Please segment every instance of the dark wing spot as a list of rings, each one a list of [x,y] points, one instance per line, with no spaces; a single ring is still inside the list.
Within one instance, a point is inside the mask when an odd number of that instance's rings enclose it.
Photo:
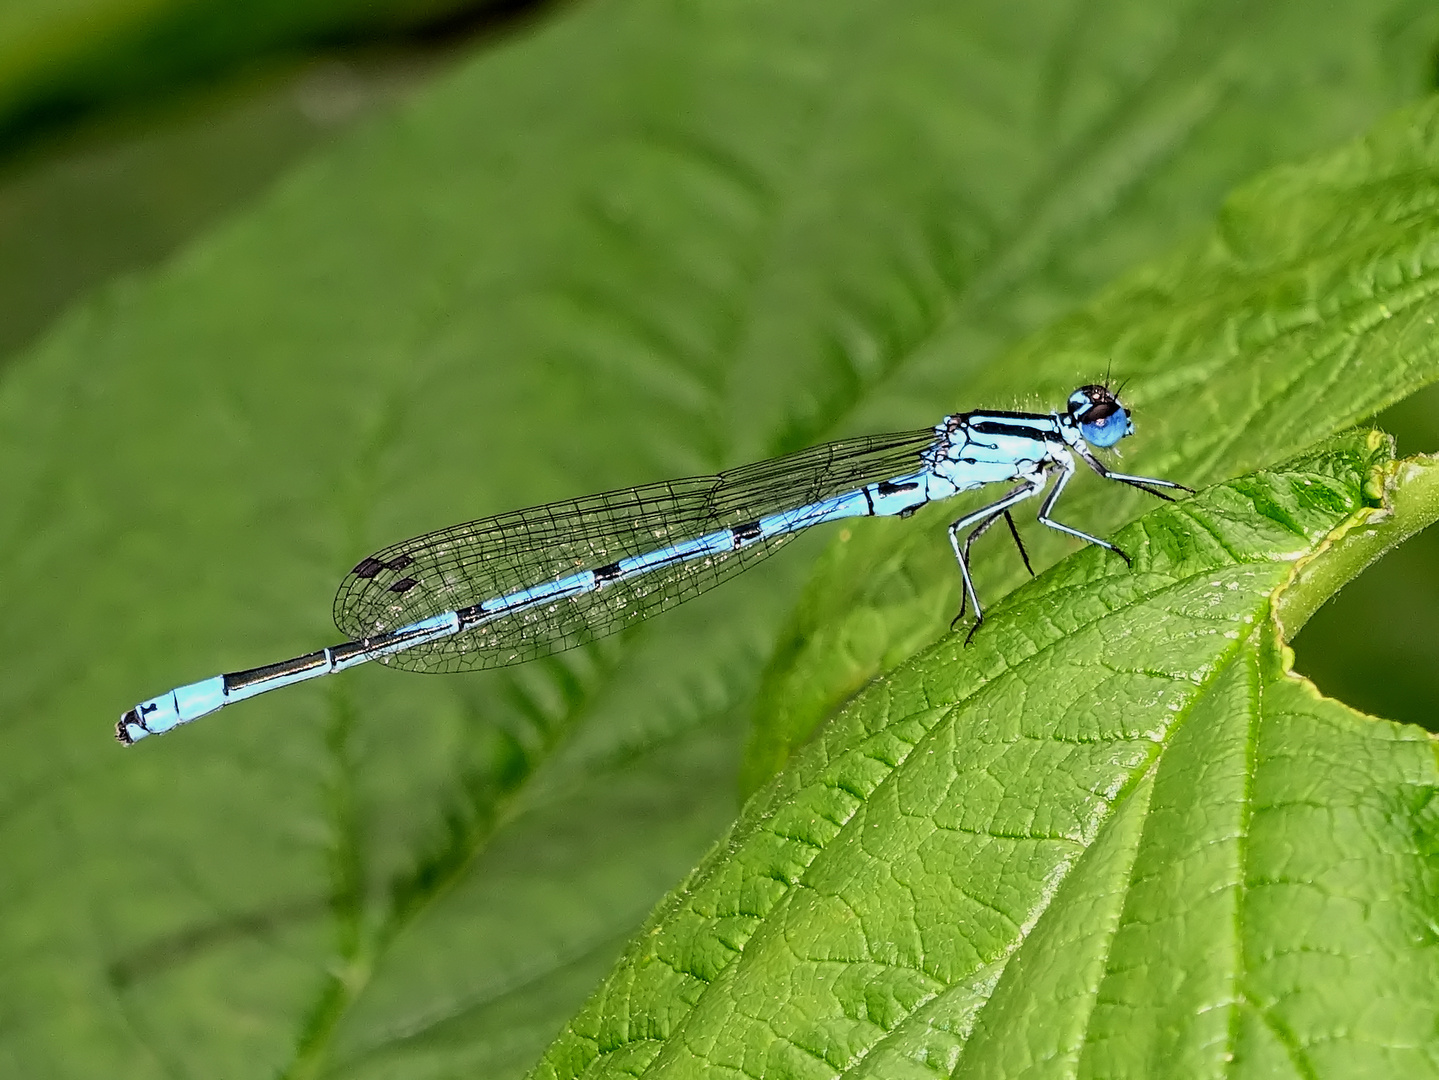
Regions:
[[[352,573],[356,576],[367,579],[375,577],[378,572],[385,567],[385,563],[371,556],[364,559],[353,568]]]
[[[419,583],[416,579],[405,577],[391,585],[389,591],[399,594],[403,594],[414,587]]]
[[[412,557],[406,554],[401,554],[385,564],[387,568],[392,571],[400,571],[411,565],[415,561]]]

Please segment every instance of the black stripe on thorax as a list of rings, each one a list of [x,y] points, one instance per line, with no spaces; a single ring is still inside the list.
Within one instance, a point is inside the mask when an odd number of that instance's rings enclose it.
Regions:
[[[969,430],[975,434],[1005,436],[1052,441],[1060,438],[1049,418],[1036,418],[1048,421],[1045,427],[1040,428],[994,422],[979,421],[969,424]]]
[[[1004,419],[1028,420],[1052,422],[1052,414],[1042,414],[1018,411],[992,410],[978,410],[967,413],[959,414],[959,418],[966,423],[973,423],[976,418],[994,417]]]

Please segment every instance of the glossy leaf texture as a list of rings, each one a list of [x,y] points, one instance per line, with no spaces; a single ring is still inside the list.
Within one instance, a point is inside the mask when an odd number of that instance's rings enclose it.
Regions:
[[[1227,3],[766,3],[755,0],[600,0],[568,6],[322,154],[155,272],[113,282],[6,367],[0,387],[0,657],[0,1070],[23,1076],[517,1076],[529,1069],[656,903],[734,820],[737,760],[761,672],[822,538],[604,647],[506,672],[429,679],[371,670],[269,696],[125,752],[109,740],[118,712],[175,684],[329,645],[330,597],[343,572],[381,545],[452,522],[607,488],[723,469],[834,436],[917,427],[966,404],[1041,404],[1101,370],[1097,340],[1063,372],[1014,363],[1021,339],[1202,226],[1235,183],[1358,134],[1433,81],[1429,6],[1354,0],[1315,18],[1308,0],[1246,8]],[[1166,435],[1171,409],[1137,381],[1141,431],[1132,459],[1187,477],[1187,447]],[[1296,438],[1320,439],[1353,418],[1345,387],[1307,379],[1319,396],[1275,417]],[[1100,498],[1072,503],[1076,523],[1102,529],[1140,511],[1121,497],[1107,525]],[[938,522],[910,521],[913,542],[944,551]]]
[[[1368,418],[1435,379],[1439,360],[1439,100],[1385,121],[1364,139],[1308,163],[1273,170],[1239,189],[1227,200],[1213,228],[1168,257],[1125,276],[1086,307],[1030,337],[995,370],[1031,372],[1042,399],[1060,402],[1075,371],[1114,372],[1136,414],[1138,434],[1123,445],[1122,469],[1196,484],[1223,479],[1297,452],[1322,434]],[[856,531],[832,551],[812,581],[768,671],[746,773],[751,785],[759,783],[834,709],[866,682],[946,631],[958,604],[958,579],[946,545],[929,542],[955,511],[947,506],[929,515],[929,529]],[[1062,518],[1103,534],[1142,510],[1144,497],[1093,481],[1070,486]],[[1023,570],[1009,545],[991,540],[977,557],[983,587],[992,594],[1022,580]],[[1029,533],[1042,563],[1076,547],[1075,543],[1039,527]]]
[[[1096,548],[1071,558],[1007,597],[969,649],[952,636],[898,669],[850,704],[773,784],[751,801],[730,835],[656,913],[617,968],[548,1054],[536,1077],[942,1077],[1139,1076],[1321,1077],[1438,1075],[1439,744],[1426,732],[1355,713],[1292,674],[1273,614],[1293,579],[1337,540],[1372,523],[1392,468],[1385,437],[1358,432],[1294,462],[1212,487],[1190,501],[1157,509],[1115,536],[1136,557],[1132,568]]]

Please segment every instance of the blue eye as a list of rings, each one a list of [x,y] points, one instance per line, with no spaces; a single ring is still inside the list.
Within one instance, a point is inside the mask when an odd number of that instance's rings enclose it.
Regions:
[[[1080,425],[1081,434],[1087,443],[1102,448],[1112,447],[1132,430],[1127,411],[1118,407],[1115,412],[1101,419]]]

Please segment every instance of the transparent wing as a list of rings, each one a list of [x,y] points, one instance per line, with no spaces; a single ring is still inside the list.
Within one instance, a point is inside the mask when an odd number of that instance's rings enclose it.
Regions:
[[[362,639],[423,619],[787,510],[919,469],[921,452],[935,441],[933,428],[890,435],[841,440],[713,476],[679,479],[553,503],[449,527],[392,545],[363,560],[341,583],[334,604],[335,623],[350,638]],[[506,665],[568,649],[615,632],[695,596],[781,547],[790,537],[777,536],[733,552],[657,568],[635,578],[610,582],[602,589],[515,612],[446,639],[393,655],[384,661],[409,671],[448,672]]]

